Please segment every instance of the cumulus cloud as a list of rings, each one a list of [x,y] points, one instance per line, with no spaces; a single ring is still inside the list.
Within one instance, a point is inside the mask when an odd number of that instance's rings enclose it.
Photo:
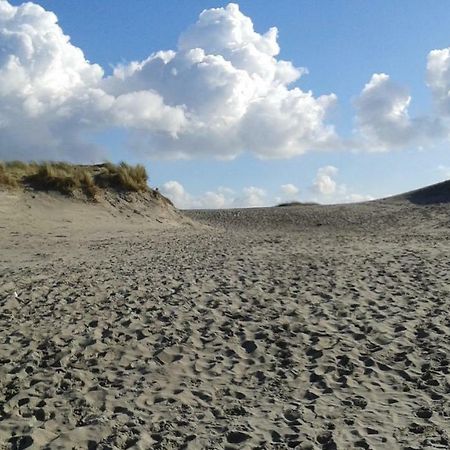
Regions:
[[[408,111],[411,101],[411,97],[405,88],[393,82],[386,73],[373,74],[371,79],[364,87],[360,95],[355,102],[357,113],[356,120],[358,145],[365,149],[372,151],[386,151],[411,145],[418,146],[427,146],[443,134],[444,130],[440,119],[423,116],[411,118]]]
[[[176,207],[183,209],[192,209],[211,208],[215,209],[231,207],[234,201],[234,196],[235,192],[232,189],[220,187],[215,191],[208,191],[199,196],[194,196],[187,192],[182,184],[175,180],[171,180],[163,184],[161,188],[162,193],[172,200]]]
[[[260,188],[252,186],[243,188],[239,193],[227,187],[220,187],[215,191],[208,191],[200,195],[195,196],[187,192],[182,184],[177,181],[172,181],[165,182],[161,188],[162,193],[172,200],[176,207],[183,209],[209,209],[267,206],[268,200],[266,191]]]
[[[299,193],[299,188],[293,184],[289,183],[287,184],[281,185],[280,188],[283,194],[287,196],[293,196]]]
[[[101,67],[88,61],[80,49],[72,45],[57,23],[57,16],[32,3],[25,3],[17,7],[11,5],[5,0],[0,0],[0,141],[0,158],[68,159],[78,161],[95,160],[101,156],[101,152],[84,137],[90,133],[114,126],[133,127],[153,130],[157,132],[164,131],[173,137],[184,122],[184,111],[180,106],[172,107],[166,105],[159,94],[153,91],[133,92],[116,95],[103,88],[104,73]]]
[[[243,189],[242,195],[236,199],[235,198],[234,204],[237,206],[243,205],[249,207],[254,207],[265,206],[267,201],[266,198],[266,192],[264,189],[252,186]]]
[[[343,198],[343,203],[358,203],[360,202],[371,201],[375,199],[374,197],[370,195],[363,194],[349,193],[351,194],[346,194]]]
[[[190,195],[186,192],[183,185],[175,180],[171,180],[163,184],[161,188],[161,192],[169,198],[173,202],[176,207],[183,209],[191,207],[192,200]]]
[[[333,127],[325,123],[326,114],[337,98],[332,94],[318,97],[291,85],[306,71],[278,58],[277,28],[272,28],[262,35],[255,31],[251,19],[245,16],[235,4],[203,11],[196,22],[181,35],[176,50],[156,52],[144,60],[117,66],[111,76],[105,77],[101,67],[86,60],[82,50],[74,46],[59,26],[55,15],[32,2],[13,7],[7,0],[0,0],[0,137],[2,141],[1,157],[55,157],[73,159],[95,158],[94,149],[85,138],[89,133],[114,127],[122,127],[130,132],[130,146],[153,156],[169,158],[188,158],[205,155],[221,158],[232,158],[245,150],[263,158],[294,156],[310,150],[332,146],[337,140]]]
[[[310,91],[304,91],[296,84],[307,71],[279,58],[278,31],[273,27],[263,33],[255,31],[252,20],[243,14],[236,4],[204,10],[196,22],[181,34],[175,49],[159,51],[142,60],[118,65],[108,78],[100,66],[87,60],[82,50],[72,44],[59,25],[55,14],[33,3],[12,6],[7,0],[0,1],[0,159],[66,159],[76,161],[94,161],[104,157],[101,149],[92,144],[94,134],[118,127],[128,132],[128,146],[146,156],[175,159],[207,156],[229,160],[246,151],[262,158],[288,158],[310,151],[326,149],[341,149],[345,146],[326,117],[338,99],[334,94],[316,96]],[[356,113],[354,137],[346,145],[351,148],[385,151],[397,148],[428,146],[449,135],[450,109],[450,48],[430,51],[427,66],[427,82],[433,96],[435,110],[427,116],[410,117],[411,96],[405,88],[393,82],[387,74],[374,74],[355,101]]]
[[[432,92],[434,101],[439,112],[446,116],[450,116],[450,47],[445,49],[433,50],[428,54],[427,69],[427,82]]]
[[[171,158],[188,158],[197,156],[210,155],[225,159],[232,158],[244,151],[249,151],[260,157],[266,158],[295,156],[309,150],[331,146],[337,141],[333,127],[325,124],[326,114],[337,98],[332,94],[316,98],[310,93],[289,85],[299,79],[305,70],[294,67],[291,62],[276,59],[280,50],[277,41],[277,28],[272,28],[264,34],[256,33],[252,21],[241,12],[237,4],[230,4],[225,8],[215,8],[203,11],[200,15],[198,21],[181,35],[176,51],[158,52],[143,61],[117,67],[112,76],[105,80],[104,85],[109,92],[120,93],[151,90],[158,92],[167,104],[173,107],[182,107],[186,121],[176,135],[140,130],[132,134],[132,146],[145,149],[149,154]]]
[[[317,171],[316,176],[312,183],[311,190],[314,195],[312,200],[322,203],[349,203],[369,201],[374,199],[374,196],[352,192],[344,183],[338,183],[336,179],[339,172],[338,168],[330,165],[319,168]]]
[[[87,62],[81,50],[73,46],[57,24],[57,16],[30,2],[14,8],[6,1],[0,0],[0,158],[53,157],[70,157],[81,152],[82,159],[93,150],[92,146],[86,145],[79,136],[88,129],[95,128],[94,121],[89,125],[90,117],[80,113],[88,104],[102,110],[102,93],[95,90],[95,86],[104,74],[100,66]]]
[[[220,187],[213,191],[209,191],[196,195],[190,194],[180,182],[172,180],[165,183],[161,186],[161,192],[173,201],[176,207],[183,209],[213,209],[272,206],[283,202],[292,201],[293,195],[298,194],[299,190],[296,186],[290,184],[282,185],[286,188],[281,190],[284,196],[275,196],[263,189],[254,186],[246,187],[239,191],[224,187]],[[360,194],[349,191],[344,184],[339,184],[334,178],[338,173],[338,169],[332,166],[327,166],[319,169],[310,191],[312,195],[304,200],[324,203],[347,203],[368,201],[375,199],[370,195]]]
[[[437,49],[430,51],[427,57],[427,85],[431,91],[433,102],[432,108],[427,114],[411,117],[408,110],[413,99],[404,87],[393,82],[389,76],[383,73],[373,74],[371,79],[365,86],[355,103],[357,114],[354,146],[360,148],[371,151],[386,151],[394,149],[408,147],[427,148],[450,138],[450,47],[442,49]]]
[[[323,195],[331,195],[336,192],[337,184],[334,177],[338,173],[338,169],[331,165],[329,165],[318,169],[315,179],[313,183],[313,190],[317,193]]]

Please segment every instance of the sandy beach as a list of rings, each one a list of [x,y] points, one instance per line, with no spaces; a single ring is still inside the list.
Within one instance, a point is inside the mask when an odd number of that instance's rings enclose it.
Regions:
[[[0,449],[103,449],[354,449],[449,449],[450,397],[450,307],[450,207],[445,204],[420,204],[404,198],[344,206],[304,206],[239,210],[177,212],[154,204],[148,215],[132,206],[124,209],[82,203],[44,194],[36,197],[0,192]]]

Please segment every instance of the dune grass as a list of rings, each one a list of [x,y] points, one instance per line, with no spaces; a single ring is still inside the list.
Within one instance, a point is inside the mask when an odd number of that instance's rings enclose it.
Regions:
[[[103,181],[107,187],[112,187],[118,189],[140,192],[149,190],[147,185],[148,177],[145,167],[141,165],[131,166],[123,162],[121,162],[118,166],[108,162],[102,165],[103,171],[97,178],[99,182]]]
[[[10,187],[19,187],[23,178],[33,173],[37,170],[37,163],[25,163],[20,161],[16,161],[4,162],[0,161],[0,185]]]
[[[77,192],[83,192],[89,199],[94,199],[101,189],[112,189],[119,191],[145,192],[150,190],[147,184],[148,177],[145,167],[141,165],[132,166],[123,162],[119,164],[106,163],[90,166],[77,165],[61,162],[26,163],[19,161],[11,161],[9,162],[0,162],[0,185],[8,188],[29,187],[37,190],[56,191],[66,195],[73,195]]]
[[[275,206],[278,207],[285,207],[304,206],[315,206],[320,204],[313,202],[305,202],[295,201],[291,201],[289,202],[281,203]]]

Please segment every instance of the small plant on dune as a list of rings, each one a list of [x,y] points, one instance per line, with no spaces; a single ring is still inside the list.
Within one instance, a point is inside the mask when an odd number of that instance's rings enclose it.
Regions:
[[[111,187],[118,190],[140,192],[144,192],[149,190],[147,182],[148,176],[145,167],[141,165],[131,166],[123,162],[121,162],[118,166],[111,163],[105,163],[99,166],[101,169],[100,173],[96,176],[96,179],[99,184],[105,187]]]
[[[103,172],[112,175],[116,173],[117,173],[117,165],[114,164],[108,161],[107,161],[103,163],[98,166],[101,167]]]
[[[140,191],[144,191],[148,189],[147,182],[148,177],[146,171],[145,167],[139,164],[135,166],[130,166],[123,162],[118,166],[118,174],[120,182],[120,186],[127,190]]]
[[[78,184],[84,192],[89,199],[95,200],[98,193],[99,193],[99,189],[95,182],[93,175],[86,169],[82,170],[81,168],[77,174],[77,180]]]
[[[63,165],[57,163],[57,164],[46,163],[39,166],[37,173],[28,177],[28,181],[32,183],[35,188],[46,190],[54,190],[68,195],[73,194],[74,190],[79,187],[73,172]]]

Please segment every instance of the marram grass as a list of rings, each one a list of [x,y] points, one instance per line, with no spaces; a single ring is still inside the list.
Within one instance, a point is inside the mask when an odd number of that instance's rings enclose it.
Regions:
[[[113,189],[119,191],[145,192],[149,190],[147,182],[148,178],[145,167],[141,165],[132,166],[123,162],[119,164],[106,163],[90,166],[77,165],[61,162],[26,163],[19,161],[12,161],[8,162],[0,162],[0,186],[13,189],[21,187],[47,191],[56,191],[66,195],[73,195],[77,192],[81,192],[93,200],[102,189]]]

